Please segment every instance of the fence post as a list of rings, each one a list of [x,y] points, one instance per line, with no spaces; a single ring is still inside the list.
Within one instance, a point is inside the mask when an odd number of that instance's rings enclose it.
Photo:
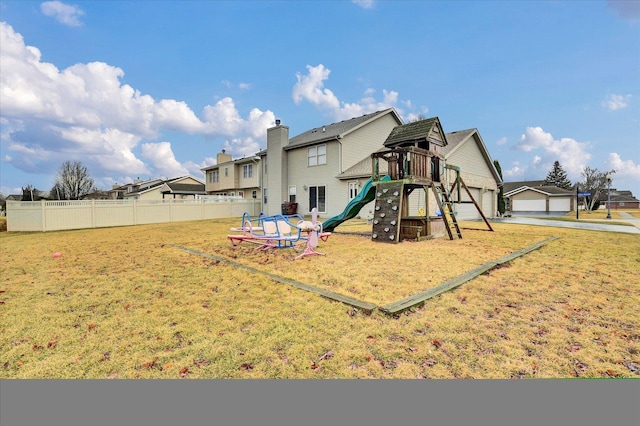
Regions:
[[[41,200],[41,206],[42,224],[42,231],[45,232],[46,232],[46,213],[45,204],[44,200]]]
[[[135,199],[133,199],[133,205],[132,203],[133,213],[133,225],[137,225],[137,200]]]
[[[91,212],[92,228],[94,228],[96,227],[95,222],[96,224],[95,211],[95,200],[92,199],[91,202]]]

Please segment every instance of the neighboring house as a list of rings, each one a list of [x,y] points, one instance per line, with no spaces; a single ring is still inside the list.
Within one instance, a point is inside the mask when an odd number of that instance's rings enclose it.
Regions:
[[[140,191],[155,187],[162,184],[163,180],[158,178],[154,179],[144,180],[144,181],[137,178],[131,183],[121,185],[115,184],[109,192],[109,199],[125,199],[129,194],[136,193]]]
[[[87,200],[108,200],[109,198],[109,191],[99,190],[95,190],[87,195],[82,199]]]
[[[276,126],[267,130],[267,149],[256,154],[261,158],[260,175],[261,173],[263,211],[268,214],[281,213],[283,202],[298,202],[297,212],[308,215],[315,206],[322,217],[330,217],[341,213],[347,204],[357,193],[361,184],[366,180],[364,176],[345,177],[341,175],[347,170],[361,161],[364,154],[368,155],[381,148],[393,128],[403,123],[394,109],[391,108],[340,122],[317,127],[289,139],[289,128],[276,119]],[[368,177],[372,176],[369,170]]]
[[[170,199],[194,199],[201,195],[205,195],[205,183],[198,179],[190,176],[183,176],[165,180],[161,179],[154,179],[143,181],[136,179],[133,183],[120,186],[115,186],[109,193],[111,199],[159,200]]]
[[[563,189],[555,186],[545,186],[543,181],[526,181],[522,182],[505,182],[503,187],[506,206],[506,210],[514,214],[565,214],[576,209],[576,196],[575,191]]]
[[[623,209],[640,209],[640,201],[634,197],[631,191],[625,190],[617,190],[612,188],[610,194],[610,209],[614,210]],[[601,205],[600,209],[607,208],[608,197],[608,193],[607,189],[605,189],[599,193],[599,198]]]
[[[233,160],[232,157],[223,150],[222,152],[217,154],[217,158],[216,165],[206,167],[201,169],[205,174],[205,190],[208,195],[226,196],[243,198],[248,200],[259,198],[260,190],[259,172],[260,166],[260,157],[256,156],[252,156]]]

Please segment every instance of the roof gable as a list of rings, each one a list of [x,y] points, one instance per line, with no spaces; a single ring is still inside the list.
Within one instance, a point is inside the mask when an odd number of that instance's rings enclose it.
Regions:
[[[389,147],[399,146],[419,143],[434,143],[440,146],[447,146],[447,140],[438,117],[433,117],[426,119],[417,121],[398,126],[392,130],[390,134],[384,143],[384,146]]]
[[[554,186],[537,186],[533,187],[527,186],[521,186],[503,194],[505,198],[522,192],[531,191],[543,194],[549,196],[572,196],[574,195],[573,191],[561,188]]]
[[[451,132],[446,134],[448,145],[442,148],[441,151],[445,156],[446,159],[448,159],[465,144],[470,143],[475,143],[480,151],[496,182],[499,184],[503,181],[496,169],[493,161],[484,142],[476,127],[472,129],[469,129]]]
[[[168,182],[161,188],[160,192],[165,193],[191,194],[205,194],[205,184],[188,184],[182,183]]]
[[[534,180],[532,181],[523,181],[503,182],[503,191],[506,193],[513,191],[521,187],[528,187],[530,188],[544,186],[544,180]]]

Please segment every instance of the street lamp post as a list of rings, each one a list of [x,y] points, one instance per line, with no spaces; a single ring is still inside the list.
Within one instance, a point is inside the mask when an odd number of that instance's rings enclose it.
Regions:
[[[612,178],[611,173],[607,173],[606,178],[608,186],[608,192],[607,205],[608,213],[606,217],[607,219],[611,219],[610,199],[610,190],[611,182]]]

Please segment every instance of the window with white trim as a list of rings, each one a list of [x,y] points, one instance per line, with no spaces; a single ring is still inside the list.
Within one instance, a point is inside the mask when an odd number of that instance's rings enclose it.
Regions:
[[[294,203],[296,202],[296,186],[289,186],[289,202]]]
[[[252,178],[253,174],[253,165],[251,164],[247,164],[243,166],[243,178]]]
[[[219,170],[214,170],[209,172],[209,181],[210,183],[214,183],[219,181]]]
[[[359,187],[359,186],[358,182],[349,182],[348,184],[349,198],[350,200],[354,198],[358,195]]]
[[[317,145],[319,146],[308,147],[308,166],[313,166],[322,165],[326,164],[326,145]]]

